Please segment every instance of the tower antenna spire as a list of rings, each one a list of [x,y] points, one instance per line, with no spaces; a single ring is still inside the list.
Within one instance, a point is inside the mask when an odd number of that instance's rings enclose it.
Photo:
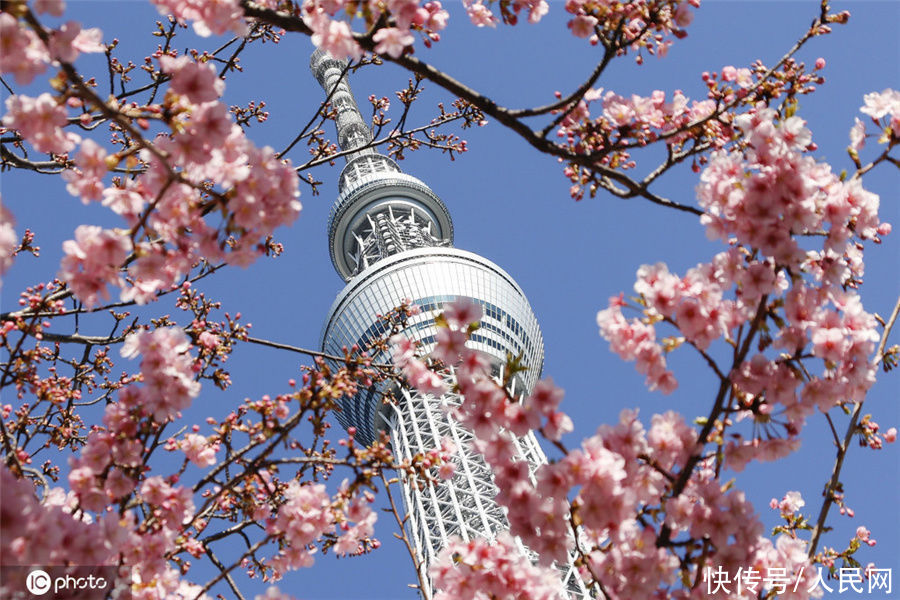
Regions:
[[[372,133],[361,114],[346,77],[344,76],[349,66],[348,60],[338,60],[320,48],[312,53],[310,61],[310,69],[324,90],[331,95],[331,104],[337,111],[336,123],[338,134],[338,143],[343,151],[360,151],[346,156],[348,162],[357,156],[364,154],[378,154],[375,150],[369,147],[373,139]]]

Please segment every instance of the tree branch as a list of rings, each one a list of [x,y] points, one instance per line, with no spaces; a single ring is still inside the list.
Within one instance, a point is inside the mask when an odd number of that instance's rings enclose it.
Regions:
[[[839,484],[839,480],[845,457],[850,447],[850,443],[857,430],[859,419],[864,401],[856,403],[842,441],[837,447],[837,452],[831,475],[823,493],[824,499],[811,537],[808,556],[813,557],[816,552],[821,536],[824,531],[827,517],[834,499],[834,494]],[[900,298],[899,296],[891,315],[886,324],[874,358],[875,365],[881,363],[888,338],[900,314]]]

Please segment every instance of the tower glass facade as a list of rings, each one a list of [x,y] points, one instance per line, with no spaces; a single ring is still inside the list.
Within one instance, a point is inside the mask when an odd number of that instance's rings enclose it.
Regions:
[[[346,63],[318,50],[312,56],[309,67],[328,95],[337,114],[338,142],[348,158],[339,178],[339,194],[329,217],[328,232],[332,263],[347,285],[334,301],[323,328],[321,344],[324,352],[340,356],[343,347],[365,347],[386,333],[382,316],[408,300],[419,307],[419,313],[409,319],[402,333],[428,351],[435,345],[436,319],[446,305],[464,297],[482,306],[483,319],[467,345],[488,357],[500,370],[508,355],[521,356],[526,369],[513,382],[513,394],[528,393],[539,378],[543,362],[543,342],[538,322],[523,291],[504,270],[483,257],[453,247],[453,227],[448,208],[424,182],[401,171],[395,162],[369,147],[373,138],[357,107],[345,77]],[[454,477],[436,484],[404,480],[403,493],[410,535],[420,562],[417,567],[431,597],[427,569],[451,538],[492,538],[509,528],[505,513],[495,500],[497,490],[490,469],[483,457],[471,447],[472,432],[448,415],[448,409],[461,403],[454,392],[438,397],[402,387],[392,390],[393,402],[384,402],[387,382],[342,400],[338,419],[344,427],[355,427],[358,442],[369,444],[385,432],[399,461],[439,447],[446,438],[456,445]],[[517,439],[518,457],[529,464],[531,474],[547,460],[532,433]],[[588,595],[576,571],[568,565],[559,566],[566,588],[578,596]],[[373,356],[375,363],[390,362],[387,355]],[[443,374],[453,390],[453,371]],[[520,550],[528,556],[531,552],[519,542]]]

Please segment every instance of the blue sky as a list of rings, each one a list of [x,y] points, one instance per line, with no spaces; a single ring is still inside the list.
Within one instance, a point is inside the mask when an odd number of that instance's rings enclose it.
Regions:
[[[556,159],[538,154],[496,123],[463,133],[471,149],[452,162],[434,152],[414,153],[400,167],[428,183],[447,205],[454,219],[456,247],[479,253],[507,270],[527,293],[542,326],[546,355],[543,371],[567,391],[563,409],[572,416],[577,430],[566,440],[572,446],[603,423],[615,422],[621,409],[638,407],[646,423],[654,413],[674,409],[690,418],[708,412],[714,377],[687,348],[669,357],[681,385],[670,397],[645,391],[642,377],[612,354],[597,333],[594,318],[610,296],[631,291],[635,272],[641,264],[663,261],[680,273],[720,251],[723,246],[707,241],[696,217],[664,210],[641,200],[624,201],[606,196],[574,202]],[[254,324],[254,336],[315,349],[329,305],[343,286],[327,255],[326,218],[336,193],[337,167],[314,172],[324,183],[318,197],[303,189],[303,213],[294,226],[279,233],[286,252],[277,260],[264,259],[247,270],[233,269],[203,284],[202,289]],[[546,103],[555,89],[565,93],[584,79],[600,52],[568,34],[562,2],[551,2],[551,11],[540,24],[490,30],[472,28],[457,5],[450,1],[451,21],[442,41],[429,50],[417,45],[417,55],[504,104],[515,107]],[[704,94],[700,73],[762,60],[773,64],[803,32],[818,11],[818,2],[720,2],[704,3],[684,40],[676,41],[666,60],[651,58],[638,68],[630,57],[615,61],[599,85],[624,95],[681,89],[691,98]],[[846,2],[853,15],[849,24],[811,42],[798,58],[810,64],[819,56],[826,58],[826,85],[817,93],[801,99],[799,115],[808,120],[820,158],[831,162],[836,171],[853,166],[846,157],[847,134],[865,93],[900,86],[900,44],[896,35],[900,4],[887,2]],[[306,67],[312,46],[307,37],[287,36],[280,44],[255,47],[242,57],[245,72],[227,80],[226,103],[266,100],[271,120],[250,130],[252,140],[281,150],[306,121],[324,95]],[[19,233],[29,226],[37,232],[42,258],[21,257],[3,282],[2,310],[14,308],[18,290],[55,273],[62,243],[81,222],[117,225],[101,207],[84,207],[54,178],[11,172],[2,174],[2,198],[17,217]],[[847,500],[857,517],[830,517],[835,530],[824,542],[842,549],[859,524],[870,528],[879,545],[860,551],[859,560],[900,571],[900,518],[897,507],[900,473],[897,444],[878,452],[854,446],[843,468]],[[414,598],[405,585],[415,579],[403,547],[392,538],[392,520],[382,514],[376,532],[384,547],[365,559],[318,558],[315,568],[291,574],[281,587],[301,598]],[[736,476],[768,526],[776,523],[767,501],[790,490],[802,491],[809,512],[816,512],[834,454],[825,419],[818,415],[809,421],[800,452],[776,465],[754,465]],[[862,293],[866,309],[887,316],[900,290],[900,224],[896,174],[882,169],[866,180],[866,187],[882,196],[882,220],[894,223],[896,232],[866,252],[866,281]],[[298,358],[266,349],[240,348],[230,364],[235,385],[225,393],[205,389],[195,404],[196,410],[223,414],[242,399],[285,391],[287,379],[297,376]],[[103,28],[105,41],[120,37],[124,55],[137,63],[156,46],[149,34],[156,11],[143,2],[70,1],[67,16]],[[865,406],[883,428],[900,425],[898,374],[882,375]],[[389,95],[405,85],[409,76],[391,65],[361,71],[351,82],[358,97]],[[680,202],[693,203],[697,176],[684,168],[661,179],[658,192]],[[427,122],[436,103],[450,99],[428,83],[426,93],[413,112],[410,123]],[[151,307],[157,313],[175,313],[170,299]],[[294,164],[304,161],[303,148],[294,149]],[[209,39],[197,47],[212,48],[219,44]],[[194,44],[186,33],[180,46]],[[87,70],[98,64],[85,59]]]

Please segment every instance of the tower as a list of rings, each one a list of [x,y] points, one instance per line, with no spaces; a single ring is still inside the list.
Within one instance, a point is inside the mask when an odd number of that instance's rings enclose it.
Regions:
[[[482,306],[481,327],[471,336],[468,346],[483,353],[500,370],[509,355],[520,356],[527,369],[513,379],[513,393],[528,393],[537,381],[543,364],[543,342],[537,319],[521,288],[504,270],[483,257],[453,247],[453,225],[445,204],[421,180],[401,172],[395,161],[368,147],[373,137],[359,111],[343,72],[348,64],[317,49],[310,61],[311,70],[328,95],[337,114],[338,141],[347,161],[339,177],[339,194],[329,217],[328,230],[331,260],[347,285],[333,303],[322,331],[322,350],[340,356],[342,347],[365,346],[386,332],[380,318],[409,298],[421,311],[409,320],[403,333],[428,350],[435,345],[436,318],[445,305],[465,297]],[[457,447],[455,475],[448,480],[424,486],[405,481],[403,490],[409,533],[421,562],[417,567],[428,585],[427,569],[452,536],[492,538],[509,527],[504,511],[494,500],[497,492],[489,465],[471,446],[472,432],[447,415],[446,407],[458,405],[461,399],[452,393],[437,397],[404,387],[394,390],[395,402],[382,403],[384,387],[374,387],[342,401],[338,419],[344,427],[355,427],[357,441],[366,444],[376,440],[382,430],[388,433],[394,453],[400,460],[440,446],[445,437]],[[530,464],[532,472],[547,460],[532,433],[516,440],[518,455]],[[569,590],[586,597],[584,586],[573,567],[563,564],[561,577]],[[390,362],[387,353],[372,357],[375,363]],[[520,543],[522,553],[530,551]]]

